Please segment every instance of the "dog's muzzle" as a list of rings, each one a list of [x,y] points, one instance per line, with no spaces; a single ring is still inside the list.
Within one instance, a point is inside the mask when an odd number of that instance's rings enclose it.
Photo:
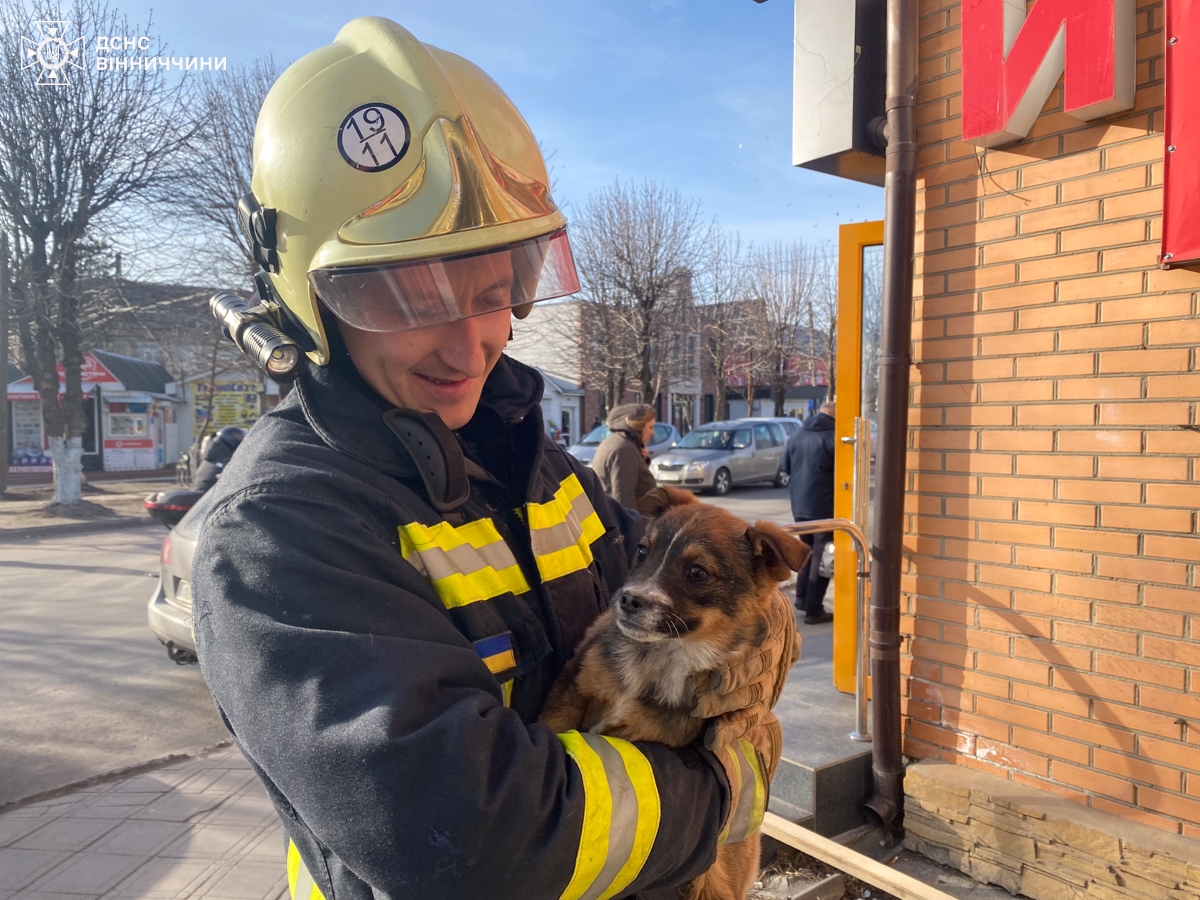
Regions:
[[[614,614],[618,628],[628,637],[639,642],[649,642],[682,637],[688,630],[686,623],[665,604],[658,600],[649,598],[626,588],[618,596]]]

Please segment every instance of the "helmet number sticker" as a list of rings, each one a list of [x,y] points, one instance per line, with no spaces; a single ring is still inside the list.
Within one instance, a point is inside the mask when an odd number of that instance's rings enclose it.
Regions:
[[[372,103],[360,106],[347,115],[338,131],[338,148],[345,161],[357,169],[368,172],[378,172],[389,168],[401,160],[407,151],[410,140],[410,130],[408,122],[400,111],[389,105],[381,103]]]

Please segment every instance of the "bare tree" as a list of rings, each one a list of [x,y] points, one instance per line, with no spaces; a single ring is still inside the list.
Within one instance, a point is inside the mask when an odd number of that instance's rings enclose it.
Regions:
[[[624,185],[618,181],[590,196],[583,214],[574,227],[576,256],[584,288],[584,296],[594,307],[593,326],[607,330],[601,344],[615,348],[621,358],[632,357],[627,373],[641,387],[643,403],[655,404],[666,382],[672,327],[680,321],[682,308],[690,301],[690,278],[700,259],[706,229],[699,221],[699,204],[650,181],[637,185]],[[617,367],[600,382],[624,388]]]
[[[740,236],[714,228],[707,242],[699,281],[701,305],[700,310],[703,333],[703,351],[706,369],[712,374],[715,386],[714,418],[721,420],[729,418],[728,386],[730,379],[741,368],[738,361],[744,358],[748,350],[749,322],[746,303],[750,283],[746,250],[742,246]]]
[[[818,255],[812,247],[801,242],[779,243],[756,251],[753,269],[753,291],[757,307],[754,342],[760,349],[758,356],[762,363],[760,371],[771,388],[776,416],[783,416],[787,387],[796,380],[794,369],[797,363],[812,357],[811,331],[804,326],[813,321],[812,310],[818,284]]]
[[[194,268],[224,287],[239,288],[258,270],[237,219],[236,206],[240,197],[251,189],[253,139],[257,120],[264,98],[282,70],[269,55],[246,65],[234,66],[224,78],[203,80],[192,105],[196,130],[185,153],[181,154],[170,187],[173,201],[201,227],[202,240],[195,246]]]
[[[87,63],[85,48],[57,34],[43,36],[55,52],[74,56],[53,72],[40,57],[9,53],[0,56],[0,221],[12,236],[13,297],[23,365],[38,391],[55,469],[55,504],[77,505],[81,498],[81,439],[84,429],[82,385],[81,301],[77,281],[87,261],[88,237],[103,227],[103,219],[157,187],[188,135],[182,126],[184,81],[171,82],[160,70],[131,67],[101,71]],[[0,6],[0,39],[6,47],[19,47],[31,22],[68,24],[84,35],[146,35],[151,25],[132,24],[102,0],[75,0],[68,17],[46,5],[11,2]],[[64,370],[63,396],[60,404],[57,362]],[[143,54],[163,55],[164,47]]]

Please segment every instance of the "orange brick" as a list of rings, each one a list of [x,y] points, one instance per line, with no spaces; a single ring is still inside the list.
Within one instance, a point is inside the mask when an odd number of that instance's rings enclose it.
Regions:
[[[1064,202],[1093,198],[1103,198],[1114,194],[1146,187],[1147,183],[1147,169],[1143,166],[1114,172],[1108,172],[1065,182],[1062,186],[1062,198]]]
[[[1135,271],[1108,274],[1065,280],[1059,283],[1058,298],[1060,302],[1068,302],[1076,300],[1102,299],[1140,293],[1143,289],[1143,274]]]
[[[967,357],[973,356],[975,352],[976,340],[972,338],[957,338],[914,342],[914,359],[920,361]]]
[[[1097,560],[1097,575],[1140,582],[1181,585],[1187,582],[1187,567],[1181,564],[1173,564],[1158,560],[1143,560],[1131,557],[1121,557],[1099,556]]]
[[[1113,457],[1099,457],[1097,477],[1106,478],[1141,478],[1145,480],[1182,481],[1188,479],[1188,459],[1180,457],[1162,457],[1150,456],[1134,457],[1117,456]],[[1176,492],[1188,485],[1147,485],[1148,489],[1165,487],[1176,493],[1155,493],[1156,500],[1147,495],[1147,505],[1178,506],[1197,506],[1180,498],[1184,495]]]
[[[1096,507],[1090,505],[1022,500],[1018,503],[1018,519],[1023,522],[1043,522],[1051,524],[1082,525],[1094,525],[1096,520]]]
[[[1006,679],[998,678],[981,673],[954,668],[945,668],[943,672],[943,680],[948,685],[960,687],[973,693],[989,695],[1004,698],[1008,696],[1010,682]]]
[[[975,614],[974,609],[966,605],[955,603],[948,603],[928,598],[919,597],[914,599],[914,612],[919,617],[969,625],[974,624]]]
[[[1107,148],[1104,152],[1105,158],[1105,169],[1110,170],[1126,166],[1161,161],[1163,156],[1162,137],[1157,135],[1148,135],[1144,139],[1132,141],[1120,145]]]
[[[1022,331],[1043,328],[1060,328],[1072,326],[1096,324],[1097,303],[1056,303],[1049,306],[1023,309],[1019,311],[1018,326]]]
[[[1058,485],[1058,498],[1064,500],[1097,501],[1107,501],[1111,503],[1141,503],[1142,483],[1134,482],[1104,481],[1094,479],[1085,481],[1063,480]],[[1102,517],[1102,525],[1109,527],[1115,526],[1104,522]]]
[[[1200,562],[1200,537],[1194,536],[1177,538],[1158,535],[1147,535],[1145,539],[1145,556]]]
[[[1196,592],[1190,589],[1185,590],[1154,585],[1145,585],[1143,592],[1143,599],[1146,607],[1157,609],[1173,610],[1183,612],[1193,612],[1196,608]]]
[[[1159,292],[1183,290],[1192,291],[1200,289],[1200,273],[1192,269],[1173,269],[1167,270],[1155,269],[1147,273],[1147,290],[1151,292]]]
[[[1041,426],[1095,425],[1096,409],[1095,404],[1075,404],[1057,403],[1049,405],[1024,404],[1017,407],[1017,424],[1024,427]]]
[[[1057,576],[1055,586],[1057,592],[1079,597],[1116,603],[1135,604],[1138,599],[1138,585],[1091,576],[1079,576],[1062,573]],[[1136,643],[1131,649],[1121,648],[1126,652],[1136,652]],[[1085,641],[1074,641],[1079,644]]]
[[[1058,438],[1058,450],[1069,452],[1116,453],[1137,453],[1141,451],[1141,434],[1136,431],[1110,431],[1073,430],[1060,432]]]
[[[1052,774],[1053,778],[1095,794],[1105,795],[1129,803],[1134,802],[1135,788],[1128,780],[1107,775],[1093,768],[1087,768],[1056,760],[1053,763]]]
[[[1013,410],[1012,406],[988,405],[974,405],[972,406],[957,406],[945,408],[945,425],[951,427],[993,426],[1008,427],[1013,426]]]
[[[1055,282],[1043,282],[1032,284],[1023,284],[1017,287],[995,288],[982,291],[981,309],[986,310],[1009,309],[1053,303],[1056,299]]]
[[[1013,607],[1015,611],[1051,616],[1057,619],[1072,619],[1085,622],[1090,621],[1092,604],[1085,600],[1078,600],[1057,596],[1050,596],[1020,592],[1013,592]],[[1042,647],[1041,652],[1049,652],[1049,647]]]
[[[1140,706],[1146,709],[1163,711],[1175,717],[1172,721],[1175,731],[1162,736],[1178,738],[1179,728],[1176,719],[1182,717],[1191,720],[1200,720],[1200,697],[1190,693],[1186,694],[1174,692],[1153,686],[1143,686],[1139,693]]]
[[[1007,356],[1019,354],[1048,353],[1055,350],[1055,333],[1050,331],[1042,332],[1023,332],[1008,334],[983,336],[981,340],[981,355],[986,356]]]
[[[1167,815],[1194,822],[1200,821],[1200,802],[1149,788],[1139,788],[1137,792],[1137,800],[1139,804],[1150,809],[1159,811]]]
[[[978,758],[995,765],[1045,777],[1049,771],[1049,759],[1039,754],[992,741],[985,738],[977,742],[976,754]]]
[[[1190,533],[1193,529],[1193,511],[1184,509],[1175,509],[1153,508],[1142,506],[1110,506],[1106,505],[1101,508],[1101,527],[1128,529],[1142,531],[1168,531]]]
[[[1015,371],[1015,362],[1010,359],[978,359],[974,360],[950,362],[945,365],[947,381],[961,381],[972,380],[983,381],[1012,378]]]
[[[1184,631],[1184,617],[1139,607],[1115,606],[1101,604],[1096,606],[1096,624],[1138,632],[1152,632],[1182,638]]]
[[[982,476],[981,481],[981,492],[983,496],[1046,499],[1053,497],[1053,483],[1043,479],[994,476]]]
[[[1045,210],[1027,213],[1020,216],[1021,230],[1022,235],[1033,234],[1043,231],[1055,231],[1079,225],[1095,222],[1100,219],[1100,201],[1093,200],[1079,203],[1068,203]],[[1031,253],[1023,257],[1009,257],[1012,258],[1027,258],[1036,254]],[[1161,208],[1161,190],[1159,190],[1160,202]]]
[[[954,336],[979,335],[1012,331],[1015,326],[1015,313],[1010,311],[1004,311],[996,313],[956,316],[945,320],[946,336]]]
[[[944,466],[946,472],[962,472],[996,474],[1008,475],[1012,474],[1014,456],[1003,454],[962,453],[945,453]]]
[[[1057,354],[1039,357],[1021,357],[1016,360],[1017,377],[1060,377],[1078,375],[1093,375],[1095,368],[1095,355],[1090,354]]]
[[[1124,703],[1133,704],[1135,695],[1135,685],[1123,680],[1100,677],[1063,666],[1054,666],[1053,671],[1053,686],[1057,689],[1074,692],[1081,696],[1097,698]]]
[[[983,215],[988,218],[1009,215],[1054,205],[1058,202],[1058,188],[1052,184],[1034,189],[1021,190],[1019,197],[1009,193],[1000,193],[983,200]],[[1003,175],[997,174],[997,180],[1002,182]]]
[[[1141,378],[1110,376],[1101,378],[1070,378],[1057,381],[1058,399],[1063,400],[1094,399],[1135,399],[1141,396]]]
[[[1125,425],[1134,426],[1157,425],[1177,425],[1188,424],[1190,417],[1189,405],[1185,403],[1162,403],[1140,402],[1138,403],[1122,403],[1102,404],[1100,408],[1100,424],[1105,425]]]
[[[1107,197],[1103,201],[1103,217],[1105,221],[1161,214],[1163,210],[1163,193],[1161,187],[1152,187],[1147,190]]]
[[[1052,688],[1046,688],[1022,682],[1013,682],[1012,687],[1012,701],[1034,706],[1052,712],[1059,712],[1081,717],[1087,717],[1091,706],[1090,700],[1075,693]]]
[[[975,650],[985,650],[995,653],[1007,655],[1011,641],[1009,635],[988,632],[975,628],[973,624],[968,627],[944,623],[941,627],[943,641],[966,647]]]
[[[1018,475],[1056,477],[1068,476],[1079,477],[1090,477],[1094,474],[1095,464],[1095,456],[1074,456],[1063,454],[1051,454],[1049,455],[1016,455],[1016,470]]]
[[[989,738],[994,740],[1007,741],[1009,734],[1009,728],[1006,724],[983,718],[967,712],[957,710],[947,709],[943,711],[942,720],[943,724],[967,734]]]
[[[1159,740],[1148,737],[1140,737],[1138,748],[1138,755],[1150,761],[1185,769],[1191,777],[1200,772],[1200,749],[1177,742]]]
[[[1099,652],[1096,656],[1096,672],[1102,674],[1181,691],[1185,688],[1185,670],[1180,667],[1150,662],[1126,656],[1117,656]]]
[[[1093,529],[1077,530],[1059,527],[1054,531],[1054,546],[1070,549],[1093,551],[1110,554],[1132,555],[1138,553],[1138,535],[1125,532],[1110,532]]]
[[[1090,751],[1087,745],[1049,734],[1013,727],[1013,743],[1018,747],[1031,750],[1053,758],[1070,760],[1086,765],[1090,760]]]
[[[1151,376],[1146,379],[1148,398],[1194,398],[1200,395],[1200,375],[1169,375]]]
[[[1034,282],[1048,279],[1057,280],[1074,276],[1094,274],[1099,271],[1099,254],[1093,250],[1087,252],[1065,255],[1061,254],[1047,258],[1018,261],[1019,269],[1019,278],[1022,283]]]
[[[1105,272],[1127,269],[1146,269],[1157,265],[1161,244],[1147,242],[1101,251],[1101,267]]]
[[[993,541],[1008,544],[1026,544],[1034,546],[1049,546],[1051,538],[1050,528],[1046,526],[1031,525],[1001,522],[979,521],[978,526],[979,536],[981,540]]]
[[[1041,400],[1053,400],[1054,383],[1046,380],[1008,380],[1008,381],[988,383],[981,392],[980,402],[1006,402],[1019,401],[1025,403]]]
[[[1101,747],[1106,747],[1131,753],[1135,752],[1136,742],[1133,734],[1125,730],[1113,726],[1056,714],[1052,718],[1051,729],[1053,733]]]
[[[1090,572],[1092,568],[1092,558],[1090,554],[1067,550],[1020,547],[1016,549],[1016,565],[1021,566],[1072,572]]]
[[[1011,450],[1027,452],[1048,452],[1054,450],[1053,433],[1046,431],[987,430],[982,434],[981,449],[988,451],[1000,451]]]
[[[1017,233],[1017,217],[1006,217],[1008,218],[976,220],[960,226],[948,229],[946,235],[947,245],[951,247],[980,244],[991,241],[1015,237]]]
[[[1022,188],[1061,181],[1070,178],[1093,174],[1100,171],[1101,165],[1100,151],[1084,152],[1054,158],[1044,162],[1022,167]]]
[[[989,629],[1050,639],[1052,631],[1052,622],[1049,618],[985,608],[981,608],[978,615],[979,627]],[[1045,588],[1035,588],[1045,593],[1049,592],[1049,575],[1045,576],[1044,581],[1038,577],[1042,573],[1032,573],[992,566],[981,566],[980,582],[994,581],[1001,584],[1007,583],[1000,579],[1006,575],[1023,576],[1023,578],[1014,577],[1013,581],[1036,581],[1046,584]],[[1019,587],[1027,587],[1026,583],[1013,585]]]
[[[1048,730],[1049,714],[1045,711],[999,699],[981,696],[976,699],[976,710],[977,714],[1015,725],[1022,726],[1029,729],[1043,732]]]
[[[976,657],[976,668],[981,671],[1014,679],[1049,686],[1051,667],[1047,664],[1015,659],[1010,656],[1003,656],[980,652]]]
[[[1158,321],[1150,323],[1149,330],[1149,345],[1155,346],[1179,344],[1194,345],[1200,341],[1200,319],[1188,319],[1168,322]]]
[[[1151,454],[1174,453],[1197,453],[1200,446],[1200,435],[1194,431],[1150,431],[1145,433],[1145,440],[1146,452]]]
[[[1134,324],[1108,325],[1064,330],[1059,333],[1059,348],[1065,351],[1142,346],[1143,326],[1138,323]]]
[[[1015,263],[992,266],[982,266],[977,268],[947,273],[946,278],[946,289],[948,293],[957,293],[965,291],[976,291],[999,286],[1014,284],[1017,280],[1017,271]]]
[[[1139,243],[1146,240],[1146,231],[1144,223],[1138,220],[1129,220],[1108,224],[1089,226],[1068,231],[1062,234],[1061,248],[1063,253],[1091,249],[1105,249],[1119,245]]]
[[[1055,637],[1057,641],[1084,646],[1089,648],[1104,649],[1133,654],[1137,652],[1138,644],[1138,634],[1078,623],[1071,623],[1059,621],[1055,626]]]
[[[1100,352],[1099,369],[1100,374],[1114,373],[1119,374],[1186,372],[1189,367],[1190,350],[1180,348],[1175,350],[1158,349],[1150,350],[1115,350]]]
[[[1100,317],[1102,322],[1147,321],[1155,319],[1180,319],[1191,314],[1192,306],[1191,294],[1175,294],[1164,296],[1160,295],[1136,297],[1124,299],[1103,301],[1100,305]]]

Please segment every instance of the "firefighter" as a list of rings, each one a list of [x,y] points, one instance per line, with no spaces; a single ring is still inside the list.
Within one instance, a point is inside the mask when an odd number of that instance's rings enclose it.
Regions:
[[[702,743],[681,750],[575,733],[555,735],[535,721],[542,702],[581,636],[622,582],[642,526],[636,516],[606,498],[593,473],[544,437],[539,374],[503,355],[513,315],[527,315],[531,303],[579,290],[561,213],[553,203],[537,142],[511,102],[485,74],[466,60],[421,42],[389,20],[363,17],[285,71],[265,99],[255,131],[251,229],[256,254],[271,273],[265,289],[309,349],[307,362],[289,396],[250,432],[218,484],[194,559],[194,625],[200,663],[221,715],[272,799],[289,837],[286,866],[293,899],[674,897],[671,888],[710,865],[718,842],[740,840],[762,820],[768,775],[779,759],[779,726],[769,711],[794,656],[795,623],[782,596],[763,646],[713,678],[695,713],[715,717]]]

